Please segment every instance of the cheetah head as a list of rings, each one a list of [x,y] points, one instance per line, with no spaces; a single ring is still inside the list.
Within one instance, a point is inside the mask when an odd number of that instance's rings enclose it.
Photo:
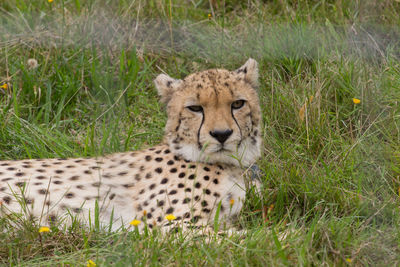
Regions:
[[[222,69],[213,69],[189,75],[182,80],[172,78],[164,74],[159,75],[154,81],[162,101],[167,107],[168,118],[165,130],[166,134],[165,139],[173,152],[188,160],[212,163],[220,163],[231,164],[243,167],[250,166],[260,156],[261,148],[260,128],[261,116],[258,95],[256,89],[258,85],[258,69],[257,62],[253,59],[249,59],[243,66],[234,71],[230,71]]]

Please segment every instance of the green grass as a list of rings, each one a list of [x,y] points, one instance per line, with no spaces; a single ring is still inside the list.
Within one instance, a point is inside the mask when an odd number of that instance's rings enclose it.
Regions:
[[[77,224],[68,229],[54,227],[50,233],[38,235],[38,225],[26,218],[0,218],[0,264],[13,266],[58,265],[85,265],[89,258],[101,266],[154,265],[270,266],[289,265],[398,265],[400,261],[399,201],[400,175],[400,10],[400,2],[393,0],[344,1],[340,0],[202,1],[54,0],[53,4],[46,1],[3,0],[0,6],[0,85],[8,83],[8,90],[0,90],[0,159],[92,156],[147,147],[161,141],[166,118],[152,82],[158,73],[164,72],[179,78],[196,71],[214,67],[237,68],[250,56],[260,63],[260,94],[264,124],[264,154],[258,164],[264,172],[262,197],[252,194],[247,200],[238,224],[247,231],[246,235],[212,239],[190,238],[178,234],[164,237],[149,233],[122,232],[111,233],[106,230],[82,229]],[[31,70],[26,62],[30,58],[36,59],[40,66]],[[307,106],[303,121],[298,115],[305,102]],[[357,106],[351,101],[354,97],[362,101]]]

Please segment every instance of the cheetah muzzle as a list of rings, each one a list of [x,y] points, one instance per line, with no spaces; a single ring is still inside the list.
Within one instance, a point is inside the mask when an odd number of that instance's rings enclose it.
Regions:
[[[173,224],[164,218],[168,214],[173,214],[177,219],[173,222],[182,226],[205,226],[213,224],[217,208],[219,209],[219,219],[228,223],[237,216],[242,207],[246,192],[245,171],[250,168],[260,156],[261,146],[260,128],[261,114],[257,91],[258,81],[258,69],[256,60],[250,59],[237,70],[212,69],[190,75],[182,80],[174,79],[164,74],[159,75],[154,81],[162,102],[166,105],[168,117],[166,125],[164,142],[158,146],[140,151],[119,153],[97,158],[51,159],[22,160],[18,161],[0,161],[0,216],[6,216],[12,213],[28,213],[36,218],[41,226],[62,222],[68,223],[71,213],[85,223],[93,220],[95,205],[99,207],[101,224],[106,225],[112,222],[112,228],[129,227],[129,222],[135,219],[143,221],[151,228],[158,226],[162,228]]]

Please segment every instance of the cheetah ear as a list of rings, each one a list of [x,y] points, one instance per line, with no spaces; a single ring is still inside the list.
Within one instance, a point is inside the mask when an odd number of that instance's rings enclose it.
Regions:
[[[251,58],[249,58],[243,66],[236,70],[237,71],[235,72],[244,77],[245,81],[246,81],[251,84],[254,88],[257,88],[259,84],[258,80],[259,76],[258,69],[258,65],[257,61]]]
[[[159,96],[161,97],[161,102],[165,104],[167,104],[171,99],[173,94],[176,89],[180,84],[182,80],[172,78],[169,76],[165,74],[161,74],[157,76],[157,77],[154,81],[156,87],[158,91]]]

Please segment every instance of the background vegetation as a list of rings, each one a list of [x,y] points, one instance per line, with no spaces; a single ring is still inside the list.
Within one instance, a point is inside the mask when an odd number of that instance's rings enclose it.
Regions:
[[[400,176],[400,3],[396,0],[250,0],[246,1],[192,0],[53,0],[2,0],[0,4],[0,153],[0,159],[90,156],[142,148],[161,142],[166,117],[158,101],[152,81],[158,73],[164,72],[179,78],[196,71],[214,67],[237,68],[250,56],[260,63],[260,93],[264,122],[264,155],[258,164],[264,172],[262,196],[250,195],[238,224],[247,230],[247,234],[215,239],[190,239],[178,234],[164,237],[146,233],[140,235],[130,232],[112,233],[96,229],[84,230],[78,227],[54,229],[48,233],[38,234],[38,225],[23,217],[16,219],[0,218],[0,264],[33,266],[38,265],[85,265],[90,258],[98,265],[179,265],[261,265],[398,265],[400,261],[399,200]],[[353,97],[362,101],[358,104],[353,103]]]

